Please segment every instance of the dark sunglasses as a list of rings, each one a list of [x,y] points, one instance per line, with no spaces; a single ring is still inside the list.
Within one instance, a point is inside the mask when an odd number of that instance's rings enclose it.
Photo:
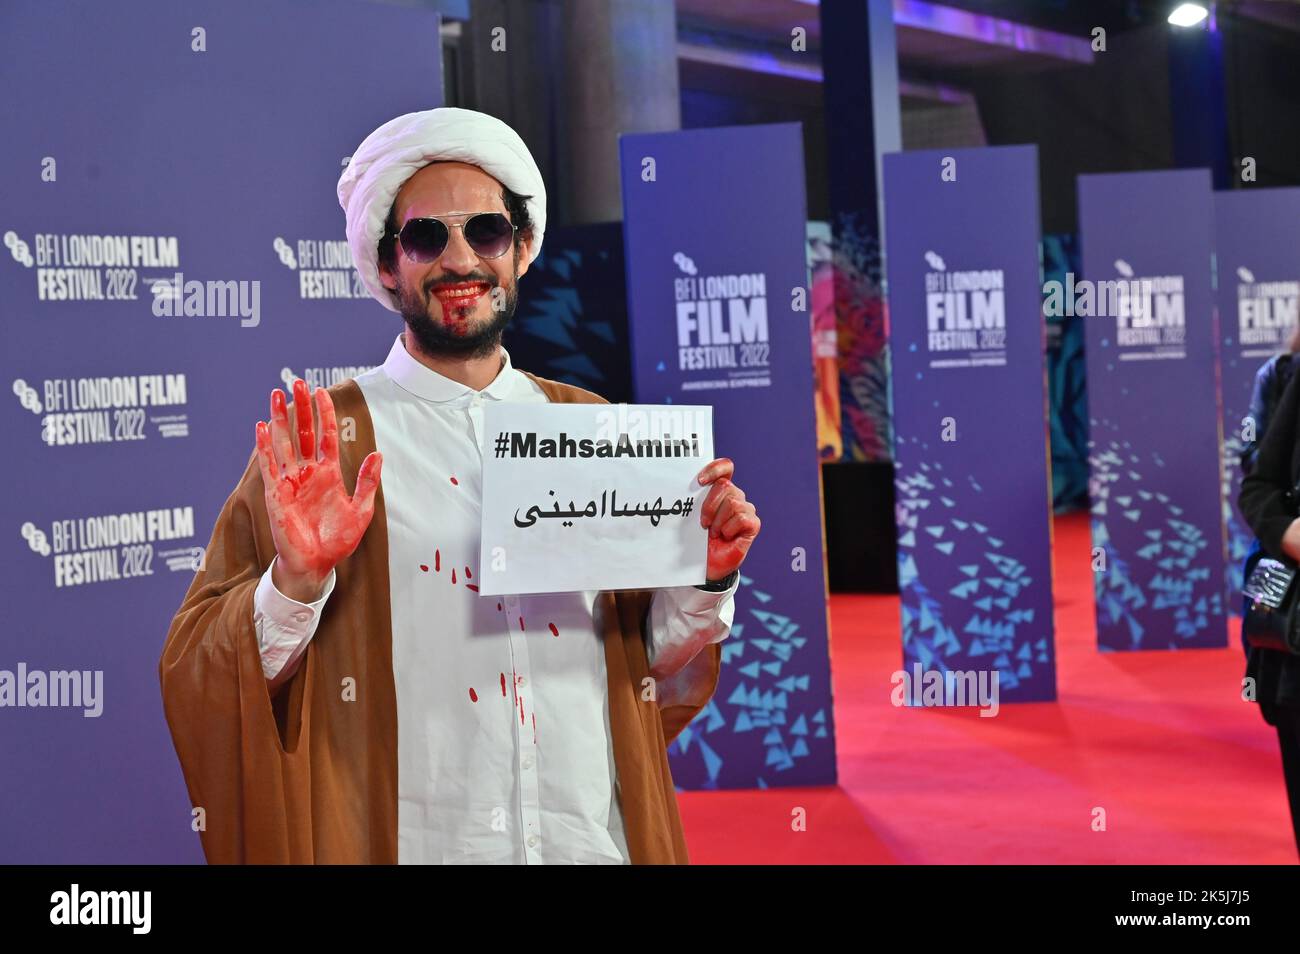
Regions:
[[[512,247],[516,228],[504,214],[492,212],[478,213],[449,213],[448,217],[463,215],[471,216],[462,223],[450,225],[435,217],[410,218],[395,235],[405,255],[413,262],[427,264],[437,260],[447,247],[451,228],[460,228],[469,247],[481,258],[492,259],[501,257]]]

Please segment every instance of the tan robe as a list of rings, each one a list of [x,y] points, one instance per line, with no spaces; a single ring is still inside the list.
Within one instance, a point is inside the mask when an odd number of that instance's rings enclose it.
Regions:
[[[275,553],[256,453],[217,519],[205,559],[171,625],[159,664],[164,709],[194,807],[203,809],[202,843],[208,863],[396,863],[398,806],[396,697],[392,667],[389,561],[382,485],[377,493],[374,516],[356,551],[336,567],[336,585],[296,673],[271,697],[262,669],[253,615],[254,591]],[[630,857],[633,863],[686,863],[688,858],[665,747],[707,703],[717,686],[721,647],[711,643],[681,672],[649,684],[645,628],[652,590],[601,592],[595,601],[595,626],[604,642],[613,750]],[[344,487],[353,492],[360,462],[375,449],[373,425],[360,387],[352,379],[329,389],[342,427],[352,418],[356,439],[339,442]],[[553,403],[608,403],[590,391],[530,375]],[[355,702],[345,699],[345,685],[353,685]]]

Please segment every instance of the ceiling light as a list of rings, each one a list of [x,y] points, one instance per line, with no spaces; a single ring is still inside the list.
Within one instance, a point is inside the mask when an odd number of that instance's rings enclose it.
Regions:
[[[1204,5],[1197,3],[1182,3],[1169,14],[1168,21],[1172,25],[1180,27],[1189,27],[1198,24],[1208,16],[1208,11]]]

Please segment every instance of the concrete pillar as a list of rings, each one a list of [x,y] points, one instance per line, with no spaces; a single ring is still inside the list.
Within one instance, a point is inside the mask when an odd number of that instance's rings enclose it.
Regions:
[[[572,224],[619,221],[622,217],[617,137],[622,133],[666,131],[680,129],[680,100],[676,46],[676,18],[673,0],[571,0],[563,4],[559,23],[563,35],[562,78],[556,109],[560,132],[556,150],[559,186],[565,198],[565,218]]]

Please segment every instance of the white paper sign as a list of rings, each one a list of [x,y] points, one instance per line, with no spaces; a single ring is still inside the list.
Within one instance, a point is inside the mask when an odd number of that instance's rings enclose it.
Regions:
[[[694,477],[713,457],[711,406],[486,402],[483,406],[483,472],[480,594],[485,595],[650,588],[699,584],[706,581],[707,530],[700,525],[700,507],[708,491]]]

